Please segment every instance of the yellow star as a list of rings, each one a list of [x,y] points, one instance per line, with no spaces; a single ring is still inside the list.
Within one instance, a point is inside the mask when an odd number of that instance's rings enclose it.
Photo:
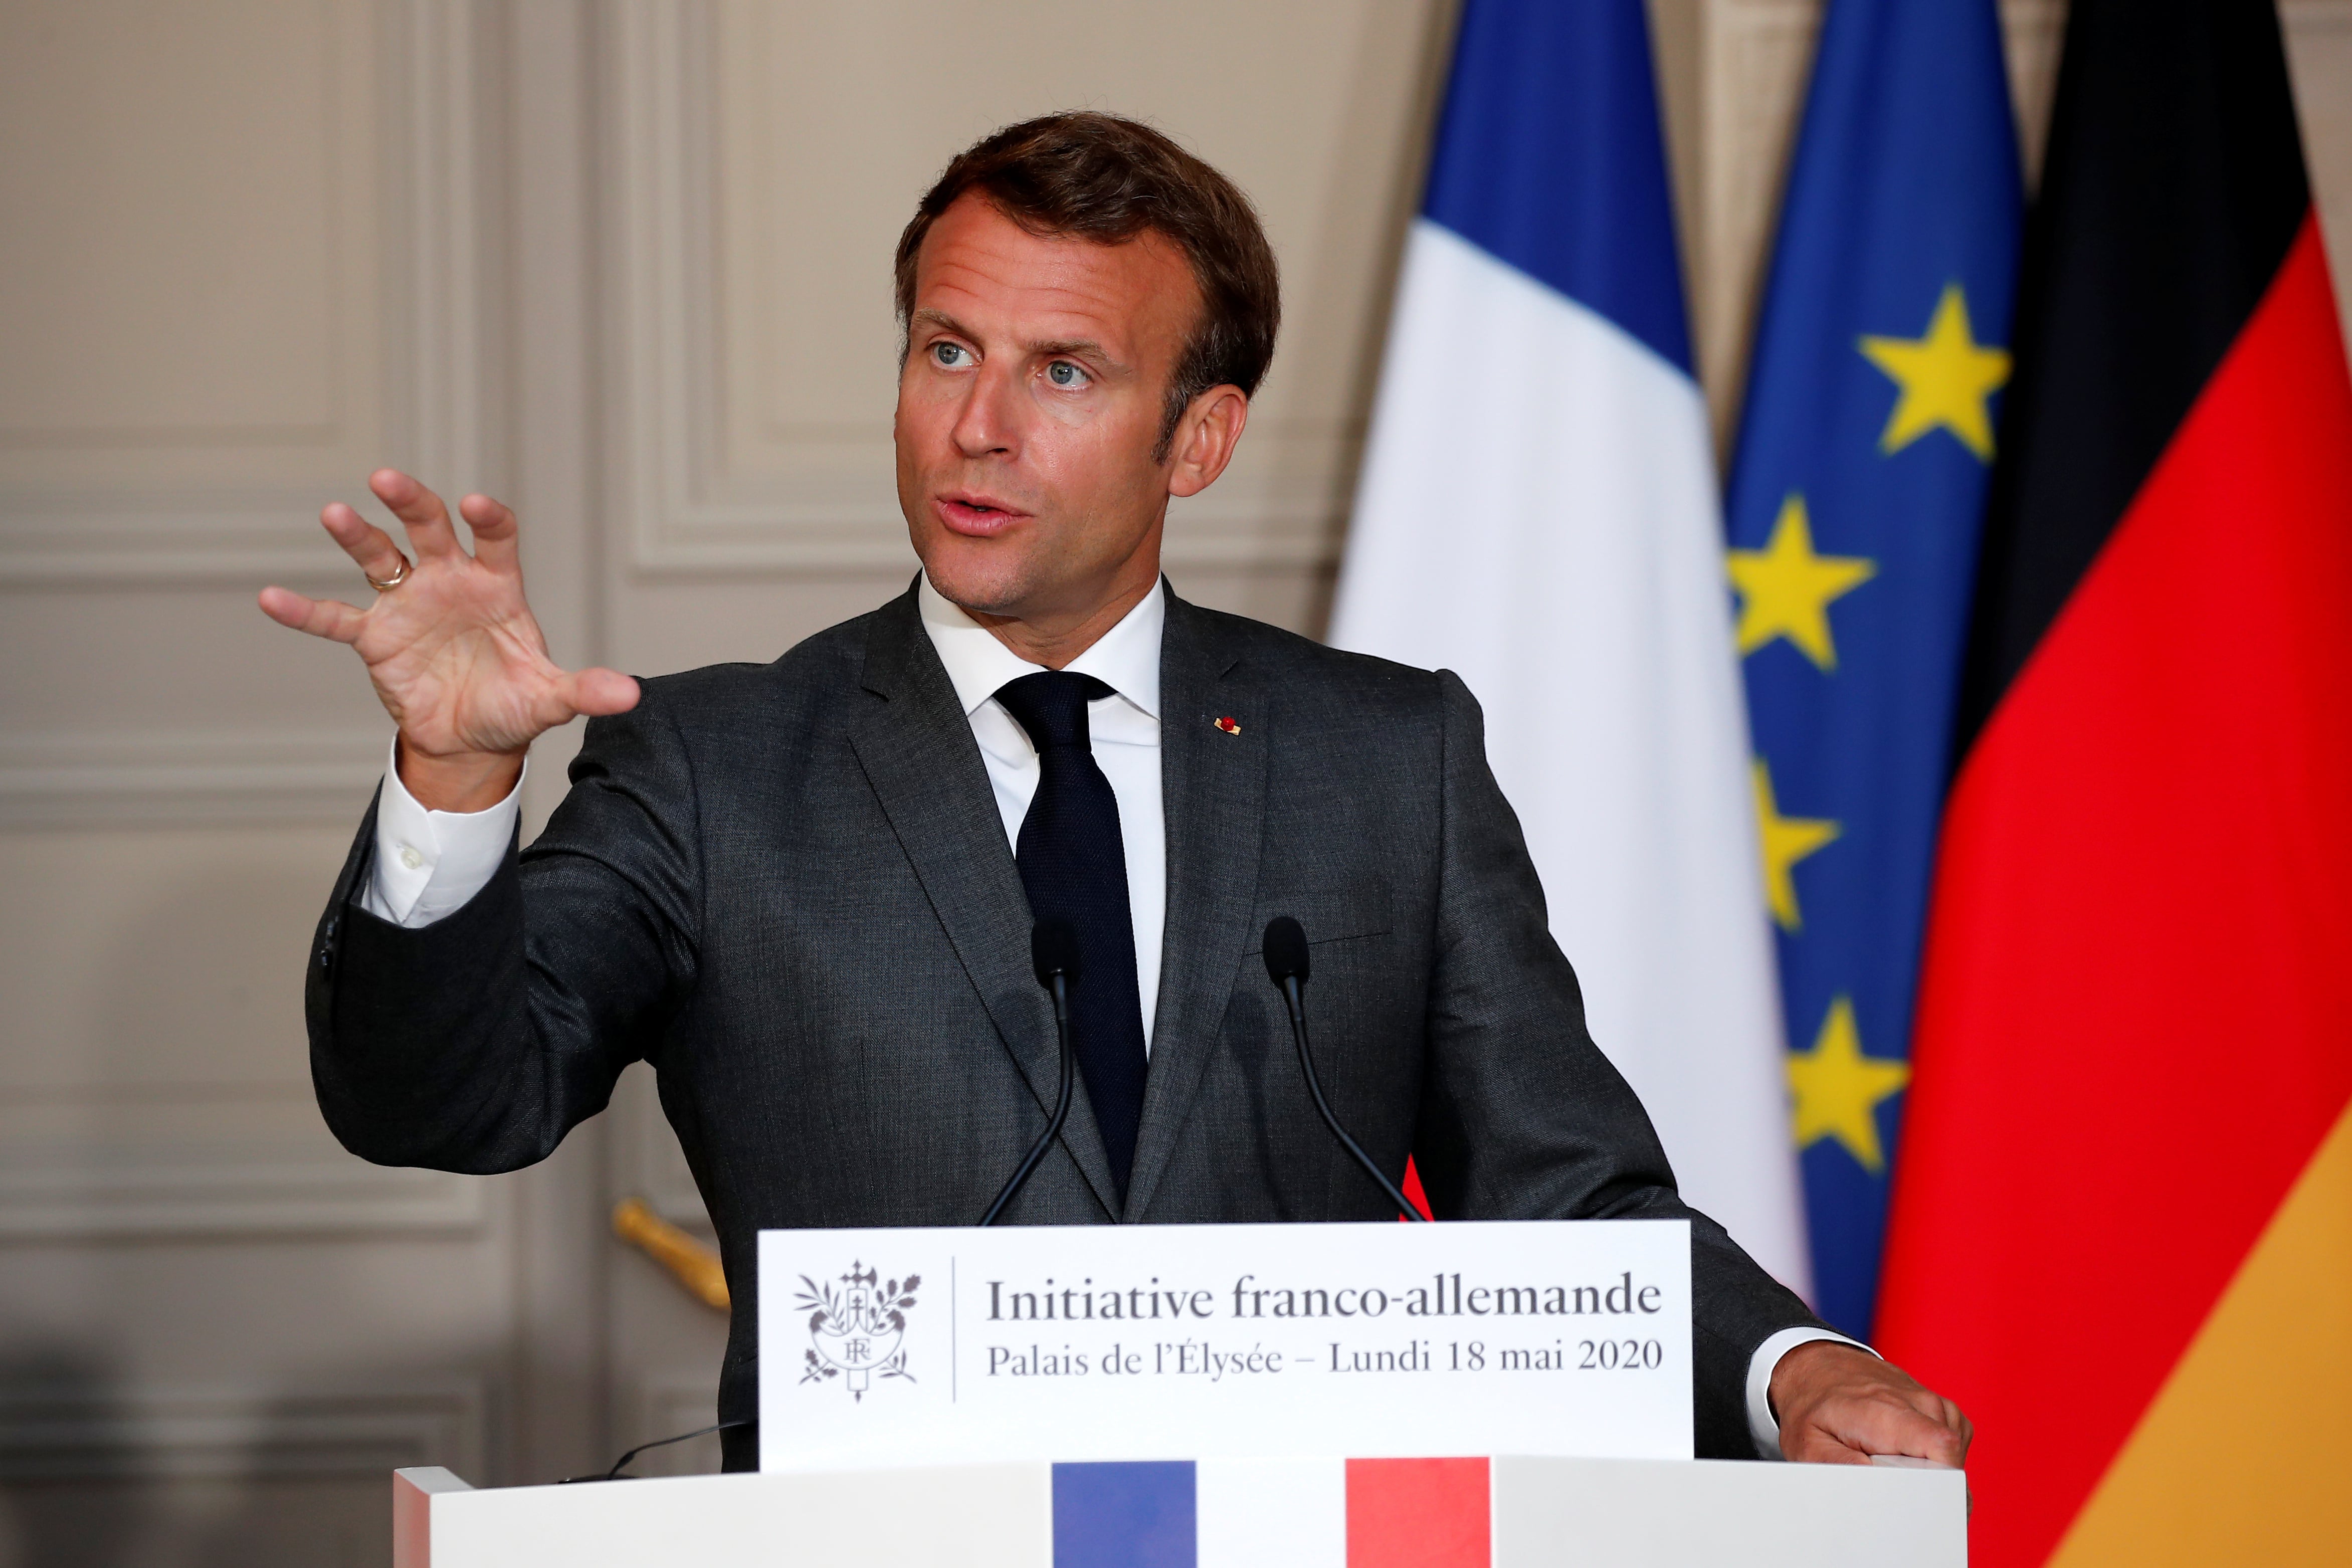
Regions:
[[[1794,864],[1840,837],[1841,826],[1832,820],[1780,816],[1767,763],[1759,758],[1753,763],[1753,784],[1760,832],[1768,900],[1773,916],[1783,930],[1794,932],[1801,924],[1791,870]]]
[[[1925,335],[1917,340],[1866,335],[1859,340],[1860,352],[1900,386],[1900,394],[1880,441],[1883,451],[1890,455],[1938,426],[1948,429],[1980,459],[1990,461],[1993,454],[1993,428],[1985,401],[2008,380],[2011,358],[2004,349],[1979,345],[1973,339],[1963,290],[1957,282],[1945,288]]]
[[[1808,511],[1802,496],[1792,492],[1784,501],[1764,549],[1728,551],[1728,574],[1743,598],[1737,634],[1738,652],[1743,656],[1783,636],[1825,671],[1836,668],[1836,657],[1827,614],[1828,604],[1874,575],[1875,564],[1866,558],[1816,555],[1812,542]]]
[[[1905,1062],[1864,1056],[1850,999],[1841,994],[1833,1000],[1811,1052],[1792,1052],[1786,1066],[1794,1100],[1794,1135],[1801,1150],[1824,1137],[1835,1138],[1869,1173],[1879,1174],[1886,1166],[1874,1116],[1876,1105],[1906,1086],[1910,1070]]]

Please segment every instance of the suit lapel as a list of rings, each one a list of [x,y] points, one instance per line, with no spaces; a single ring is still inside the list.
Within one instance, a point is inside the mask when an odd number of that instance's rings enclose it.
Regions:
[[[954,949],[1043,1112],[1049,1112],[1058,1088],[1058,1052],[1051,1009],[1032,972],[1028,944],[1032,916],[976,742],[935,649],[922,629],[912,592],[877,612],[869,629],[863,685],[882,700],[850,731],[852,748]],[[1106,1211],[1119,1211],[1097,1123],[1083,1092],[1076,1098],[1063,1140]]]
[[[1264,817],[1270,704],[1213,628],[1213,619],[1169,593],[1161,659],[1161,771],[1166,828],[1167,910],[1159,998],[1138,1146],[1124,1217],[1137,1220],[1147,1213],[1216,1044],[1240,962],[1257,942],[1248,926],[1255,907]],[[1233,720],[1237,733],[1219,726],[1220,719]]]

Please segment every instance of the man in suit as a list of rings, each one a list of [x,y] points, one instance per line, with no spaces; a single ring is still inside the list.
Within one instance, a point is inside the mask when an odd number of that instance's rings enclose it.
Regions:
[[[1969,1433],[1957,1408],[1824,1327],[1678,1195],[1642,1108],[1591,1041],[1514,816],[1485,765],[1479,710],[1459,679],[1350,655],[1177,599],[1158,572],[1167,501],[1213,483],[1241,439],[1279,320],[1275,261],[1246,198],[1219,174],[1144,126],[1076,113],[1010,127],[961,154],[920,205],[897,258],[904,346],[896,426],[898,493],[923,572],[908,594],[762,666],[723,666],[649,681],[553,665],[521,595],[513,514],[470,495],[471,556],[431,491],[387,469],[371,484],[405,525],[415,560],[343,505],[321,518],[379,591],[367,611],[268,589],[261,606],[281,623],[355,646],[398,727],[392,766],[324,914],[308,973],[314,1075],[323,1113],[347,1148],[375,1162],[489,1173],[541,1160],[644,1058],[716,1223],[735,1304],[720,1416],[756,1410],[756,1234],[761,1227],[971,1224],[1037,1132],[1057,1086],[1055,1026],[1028,963],[1033,918],[1069,920],[1084,951],[1073,1006],[1082,1089],[1064,1135],[1007,1215],[1021,1224],[1367,1220],[1392,1211],[1313,1113],[1257,950],[1269,917],[1296,915],[1312,941],[1321,1071],[1340,1119],[1392,1175],[1414,1154],[1439,1218],[1672,1216],[1692,1221],[1697,1450],[1861,1462],[1876,1452],[1959,1462]],[[582,713],[593,717],[567,799],[528,852],[514,853],[515,795],[530,740]],[[730,1467],[757,1462],[749,1430],[730,1432]]]

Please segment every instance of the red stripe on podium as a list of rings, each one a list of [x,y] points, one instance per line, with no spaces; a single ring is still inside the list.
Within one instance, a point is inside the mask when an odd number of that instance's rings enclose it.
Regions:
[[[1488,1460],[1476,1458],[1349,1459],[1346,1467],[1347,1568],[1489,1568],[1491,1558],[1491,1506]]]

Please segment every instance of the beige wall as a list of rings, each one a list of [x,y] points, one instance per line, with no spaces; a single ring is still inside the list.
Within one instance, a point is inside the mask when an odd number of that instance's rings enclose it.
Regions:
[[[697,1205],[641,1080],[546,1168],[487,1180],[368,1168],[336,1149],[309,1100],[298,990],[310,928],[381,759],[386,727],[349,655],[269,626],[250,604],[262,581],[347,595],[359,584],[308,520],[382,461],[414,467],[447,493],[490,487],[522,508],[533,598],[561,657],[653,672],[722,658],[762,658],[897,589],[912,569],[888,489],[888,249],[914,195],[955,146],[999,121],[1050,108],[1095,105],[1152,117],[1237,175],[1259,198],[1286,268],[1289,323],[1241,460],[1171,527],[1170,570],[1188,595],[1314,631],[1324,611],[1453,6],[1449,0],[1204,1],[1178,10],[1126,0],[824,5],[751,0],[0,0],[0,1563],[383,1561],[383,1468],[430,1458],[491,1479],[546,1479],[707,1410],[719,1325],[601,1229],[612,1196],[639,1191],[689,1224]],[[1819,9],[1814,0],[1654,0],[1703,377],[1727,419]],[[2341,268],[2352,247],[2352,0],[2291,0],[2286,7],[2315,176]],[[2028,130],[2043,119],[2062,0],[2010,0],[2013,65]],[[569,734],[542,742],[529,791],[534,817],[558,798]]]
[[[383,752],[384,720],[341,649],[299,647],[252,607],[261,581],[347,593],[352,582],[308,518],[383,460],[411,463],[460,486],[511,481],[518,416],[507,371],[505,89],[515,76],[505,17],[457,0],[220,0],[203,5],[10,0],[0,16],[0,1563],[383,1561],[386,1466],[448,1453],[481,1471],[546,1470],[567,1424],[595,1449],[604,1371],[582,1328],[604,1257],[587,1225],[599,1155],[593,1143],[530,1175],[489,1181],[364,1166],[328,1137],[308,1092],[299,989],[311,921]]]

